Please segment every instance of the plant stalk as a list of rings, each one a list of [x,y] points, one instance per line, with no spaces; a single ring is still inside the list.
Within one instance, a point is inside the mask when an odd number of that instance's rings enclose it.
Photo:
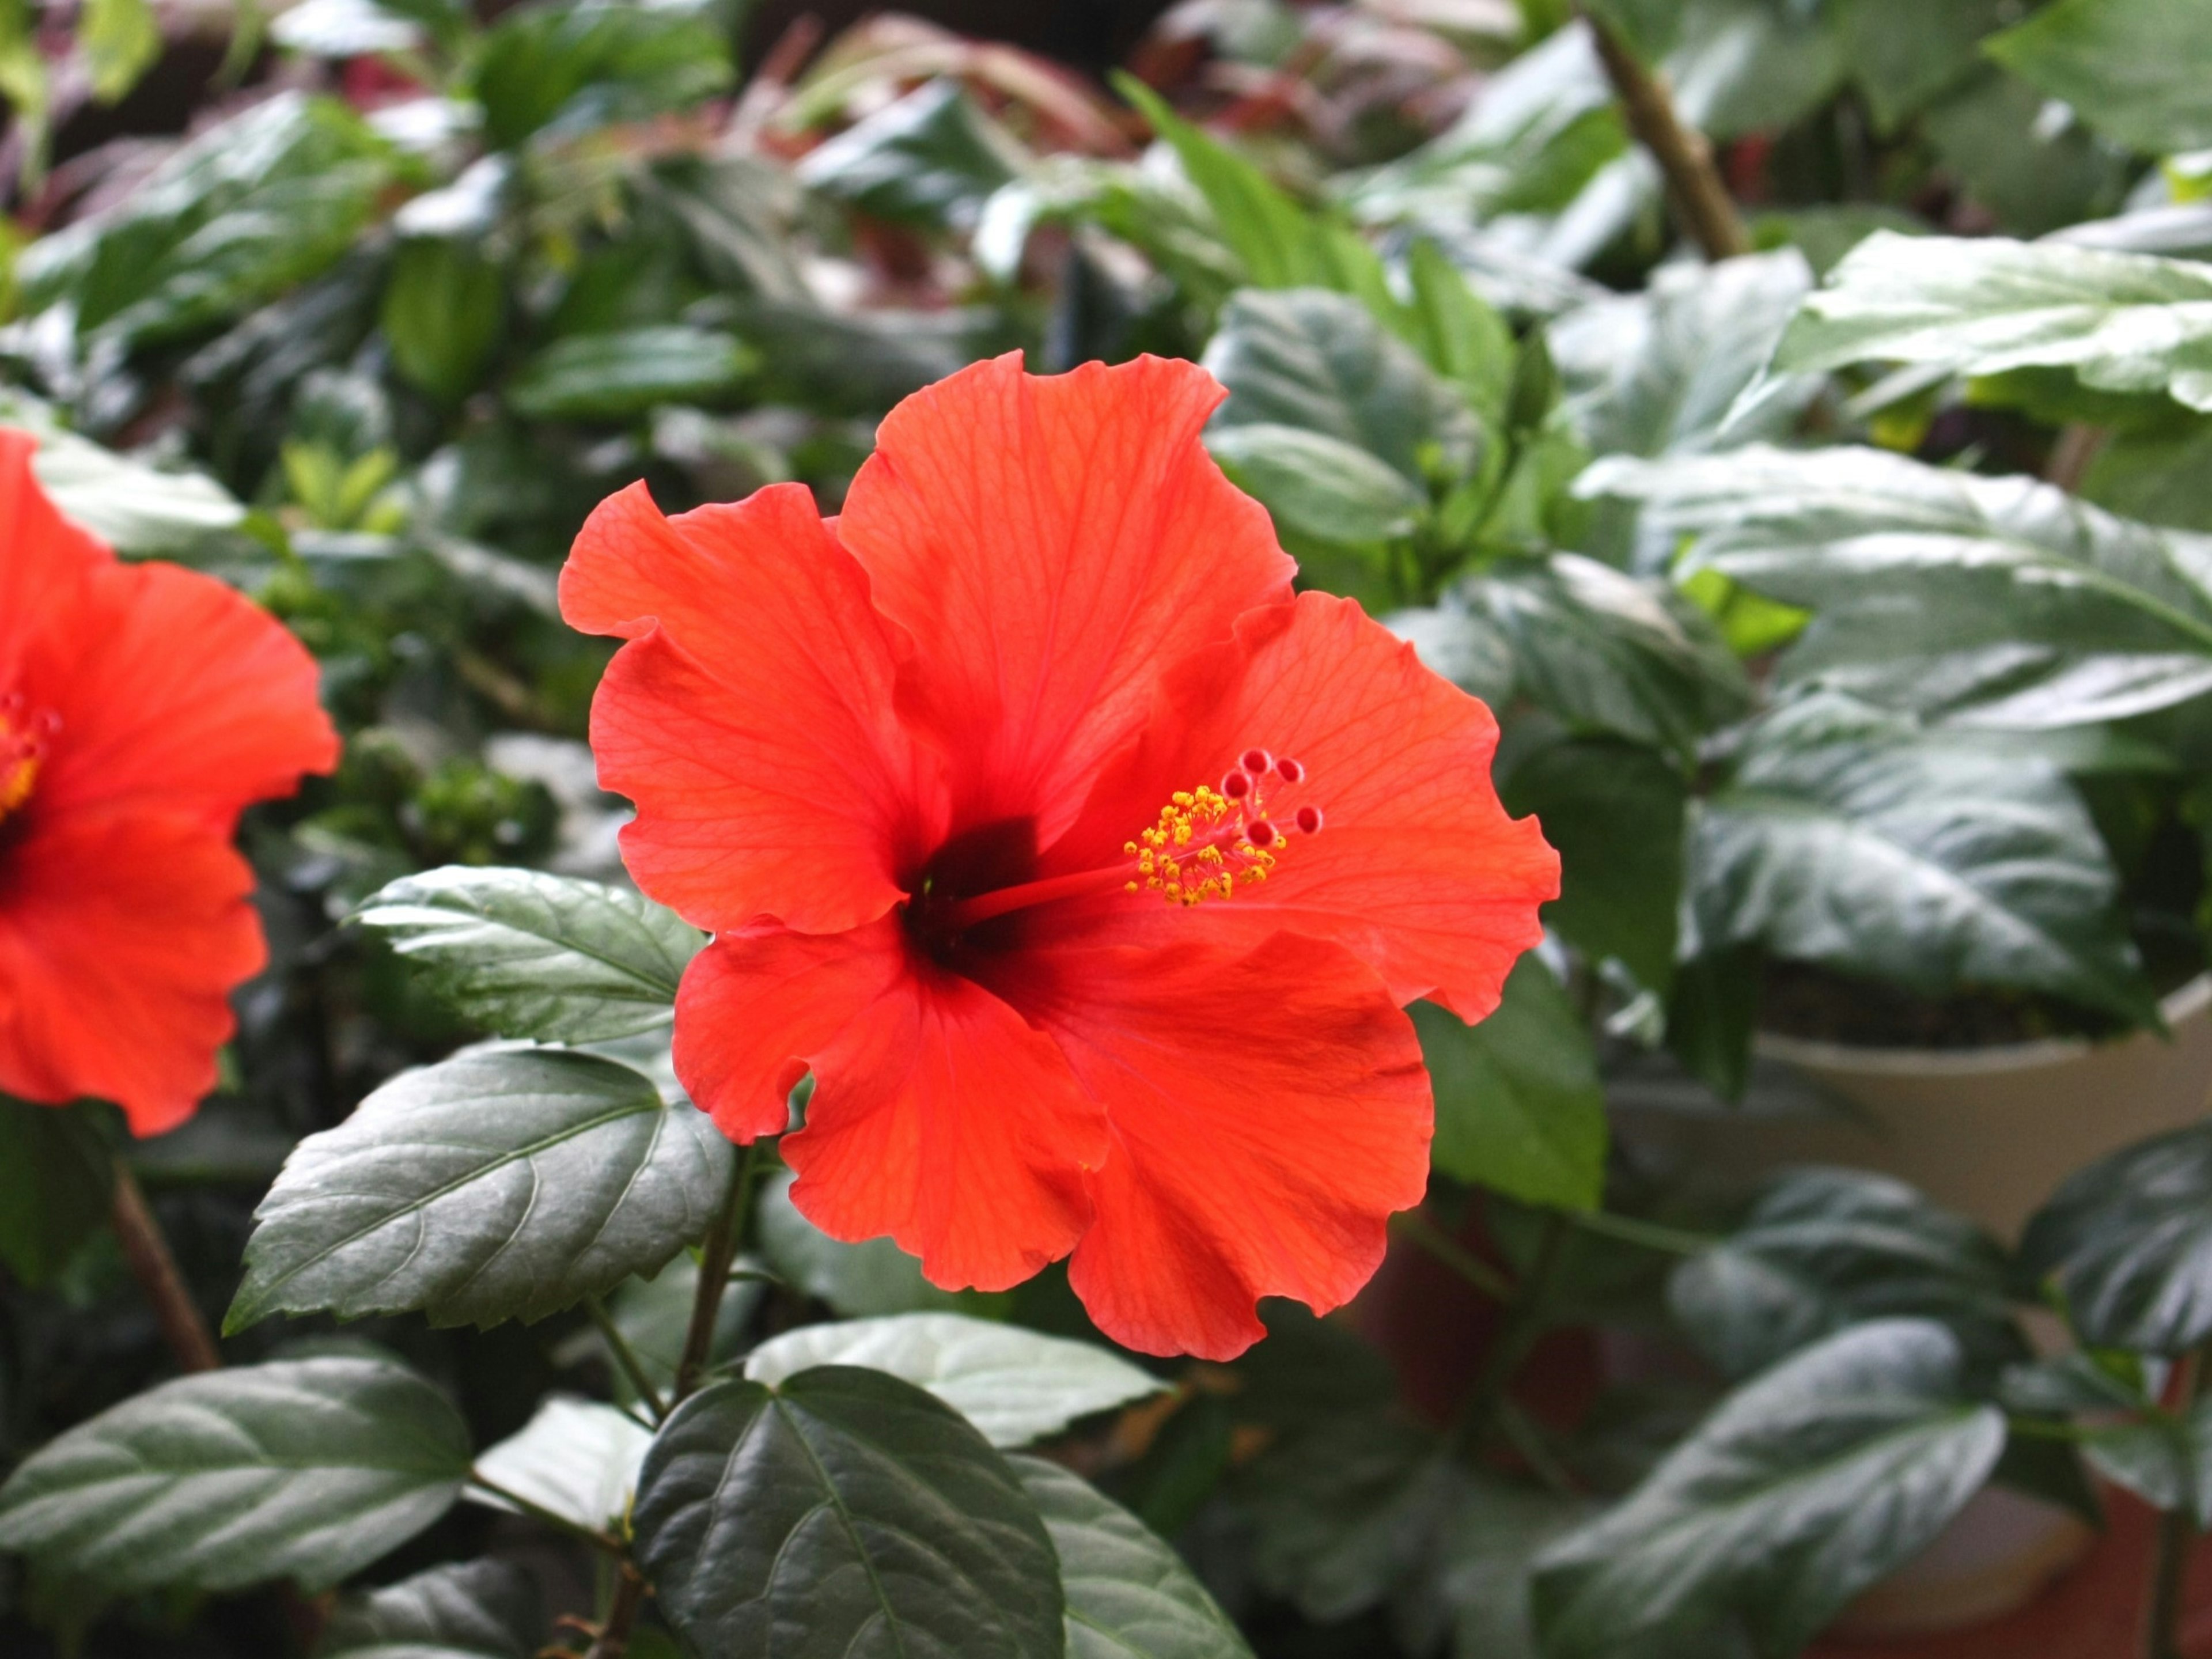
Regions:
[[[2156,1537],[2141,1650],[2143,1659],[2182,1659],[2179,1638],[2185,1595],[2185,1570],[2191,1545],[2196,1536],[2193,1492],[2185,1492],[2173,1508],[2161,1514]],[[2203,1382],[2204,1355],[2201,1349],[2182,1358],[2172,1413],[2185,1419],[2197,1400]]]
[[[216,1340],[186,1285],[171,1250],[137,1180],[124,1160],[116,1159],[111,1221],[131,1270],[155,1313],[166,1343],[180,1370],[189,1373],[218,1370],[222,1363]]]
[[[1681,122],[1665,86],[1598,16],[1584,13],[1602,64],[1632,133],[1655,156],[1666,179],[1668,196],[1682,226],[1711,261],[1750,253],[1753,244],[1703,135]]]
[[[1486,1297],[1499,1303],[1511,1303],[1516,1287],[1506,1275],[1437,1224],[1419,1208],[1394,1213],[1389,1218],[1391,1230],[1399,1236],[1411,1240]]]
[[[635,1352],[597,1296],[586,1298],[586,1310],[615,1362],[644,1404],[656,1425],[665,1420],[669,1410]]]
[[[645,1580],[633,1567],[624,1564],[607,1618],[585,1659],[624,1659],[636,1620],[641,1612],[648,1590]]]

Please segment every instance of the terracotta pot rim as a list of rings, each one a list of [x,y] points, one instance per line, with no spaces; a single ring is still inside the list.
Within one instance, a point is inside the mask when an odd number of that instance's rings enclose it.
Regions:
[[[1965,1076],[2039,1069],[2074,1060],[2154,1034],[2136,1032],[2101,1042],[2083,1037],[2049,1038],[2026,1042],[1952,1049],[1854,1045],[1762,1032],[1753,1036],[1754,1052],[1816,1073],[1876,1076]],[[2161,1000],[2159,1008],[2166,1024],[2172,1028],[2212,1008],[2212,969],[2190,980]]]

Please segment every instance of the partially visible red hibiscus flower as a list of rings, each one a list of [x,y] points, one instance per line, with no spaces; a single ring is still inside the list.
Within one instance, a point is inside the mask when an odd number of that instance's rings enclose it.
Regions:
[[[291,793],[302,773],[331,769],[338,740],[319,704],[314,660],[278,623],[218,580],[167,564],[127,564],[60,515],[33,478],[30,435],[0,429],[0,1092],[51,1104],[90,1096],[121,1104],[136,1134],[157,1133],[185,1120],[216,1079],[216,1053],[234,1027],[227,996],[265,959],[247,865],[230,844],[238,817],[249,803]]]
[[[787,1093],[810,1068],[817,1079],[803,1128],[783,1141],[799,1209],[838,1238],[892,1235],[940,1285],[1002,1289],[1072,1251],[1071,1280],[1101,1329],[1137,1350],[1231,1358],[1261,1334],[1255,1299],[1279,1294],[1326,1310],[1352,1296],[1382,1256],[1387,1215],[1423,1197],[1432,1101],[1406,1004],[1431,997],[1471,1021],[1487,1014],[1558,884],[1558,860],[1533,820],[1509,820],[1490,785],[1494,720],[1346,599],[1294,592],[1265,510],[1227,483],[1199,441],[1221,388],[1195,365],[1154,359],[1031,378],[1012,356],[972,367],[900,404],[833,522],[794,484],[665,520],[640,484],[604,501],[582,530],[561,580],[563,614],[579,629],[625,637],[592,711],[602,781],[638,804],[624,855],[641,886],[716,937],[687,972],[676,1009],[676,1069],[694,1098],[740,1142],[785,1128]]]

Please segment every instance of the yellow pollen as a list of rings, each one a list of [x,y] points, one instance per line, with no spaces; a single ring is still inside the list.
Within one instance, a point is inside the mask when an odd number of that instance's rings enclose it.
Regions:
[[[1213,899],[1230,900],[1238,888],[1264,881],[1277,862],[1277,854],[1258,848],[1249,838],[1249,824],[1261,817],[1262,808],[1256,787],[1242,800],[1233,799],[1203,784],[1190,791],[1176,791],[1161,809],[1157,822],[1124,846],[1125,854],[1134,857],[1137,878],[1126,884],[1126,891],[1158,891],[1167,902],[1188,908]]]
[[[0,820],[3,820],[27,803],[34,789],[46,754],[46,738],[56,724],[52,716],[27,716],[20,694],[0,699]]]

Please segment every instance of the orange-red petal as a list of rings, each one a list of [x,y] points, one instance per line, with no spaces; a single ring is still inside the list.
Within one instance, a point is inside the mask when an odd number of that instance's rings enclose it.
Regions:
[[[830,938],[766,928],[717,940],[688,969],[678,1007],[677,1071],[694,1098],[739,1139],[782,1127],[782,1096],[807,1068],[816,1076],[804,1128],[784,1139],[781,1152],[799,1176],[792,1193],[798,1208],[832,1237],[854,1241],[888,1234],[921,1261],[926,1276],[946,1288],[1005,1289],[1069,1252],[1090,1217],[1083,1173],[1105,1156],[1103,1114],[1079,1088],[1054,1044],[983,988],[908,955],[897,920],[890,918]]]
[[[0,1091],[52,1103],[88,1096],[121,1104],[136,1134],[155,1134],[181,1122],[216,1082],[216,1053],[234,1028],[228,994],[263,965],[265,947],[252,903],[252,872],[226,840],[194,816],[106,813],[33,814],[0,857]]]
[[[1511,964],[1541,937],[1537,908],[1558,894],[1559,860],[1534,818],[1511,820],[1500,805],[1490,776],[1498,725],[1484,704],[1423,667],[1412,651],[1348,600],[1309,592],[1240,618],[1234,641],[1194,653],[1166,678],[1156,715],[1143,738],[1102,778],[1078,828],[1047,856],[1053,870],[1109,862],[1175,790],[1217,781],[1248,746],[1298,760],[1306,775],[1299,786],[1274,786],[1284,811],[1307,801],[1321,808],[1326,825],[1317,836],[1291,835],[1267,881],[1190,910],[1170,907],[1152,895],[1119,895],[1064,909],[1055,926],[1168,950],[1203,939],[1247,947],[1279,929],[1339,942],[1377,971],[1398,1004],[1431,997],[1471,1022],[1492,1011]]]
[[[63,518],[36,482],[31,464],[38,445],[30,433],[0,428],[0,696],[14,690],[24,654],[34,639],[66,621],[65,611],[72,615],[83,580],[95,568],[113,562],[112,554],[92,537]]]
[[[1228,483],[1200,443],[1200,428],[1224,392],[1195,364],[1147,357],[1115,367],[1092,363],[1058,377],[1028,377],[1013,355],[974,366],[906,399],[887,418],[848,495],[836,533],[869,572],[878,607],[914,641],[900,688],[902,703],[961,764],[956,809],[963,823],[1036,815],[1041,841],[1053,840],[1073,817],[1096,770],[1148,717],[1158,674],[1196,645],[1225,636],[1239,611],[1287,595],[1293,565],[1278,547],[1266,512]]]
[[[1020,963],[1024,1010],[1054,1034],[1079,1080],[1105,1106],[1113,1132],[1110,1152],[1090,1181],[1094,1218],[1071,1261],[1071,1280],[1100,1329],[1140,1352],[1229,1359],[1264,1334],[1255,1305],[1264,1296],[1293,1297],[1322,1312],[1350,1298],[1382,1261],[1389,1213],[1419,1203],[1425,1191],[1432,1120],[1431,1090],[1410,1020],[1373,974],[1339,945],[1283,933],[1248,950],[1200,942],[1170,952],[1117,945],[1042,951]]]
[[[60,728],[36,788],[35,810],[44,817],[106,808],[198,814],[225,835],[246,805],[292,793],[303,773],[327,773],[337,762],[339,738],[318,701],[319,670],[311,654],[282,624],[221,580],[173,565],[108,563],[89,572],[70,625],[46,630],[26,655],[24,690],[60,717]]]
[[[641,888],[702,927],[727,931],[768,916],[806,932],[835,933],[883,915],[900,896],[899,869],[931,832],[933,777],[893,713],[893,640],[869,605],[866,576],[827,531],[803,486],[773,486],[738,504],[664,519],[641,483],[603,501],[580,532],[562,578],[562,613],[576,628],[630,638],[609,669],[592,706],[592,737],[603,785],[635,800],[639,816],[623,835],[625,860]]]

